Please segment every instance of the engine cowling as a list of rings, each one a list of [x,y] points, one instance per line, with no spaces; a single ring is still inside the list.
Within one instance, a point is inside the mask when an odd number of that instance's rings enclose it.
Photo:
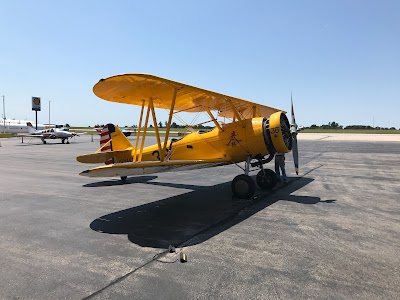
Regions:
[[[264,141],[270,154],[276,152],[285,153],[289,152],[292,148],[292,138],[290,130],[290,125],[288,119],[284,113],[281,111],[275,113],[271,115],[269,119],[264,119],[263,124],[263,129]]]

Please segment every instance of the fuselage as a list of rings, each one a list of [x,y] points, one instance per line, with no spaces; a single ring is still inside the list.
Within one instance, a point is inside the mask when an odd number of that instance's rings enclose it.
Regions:
[[[285,116],[280,113],[276,113],[276,120],[263,118],[259,117],[230,123],[221,126],[222,130],[216,128],[206,133],[193,132],[178,140],[173,139],[168,141],[165,155],[168,160],[176,161],[214,159],[220,159],[234,163],[245,161],[249,157],[263,157],[274,151],[283,152],[288,152],[291,148],[284,139],[286,129],[281,129],[281,116]],[[143,149],[141,161],[160,161],[160,155],[159,146],[156,144]],[[139,161],[139,152],[133,148],[131,155],[133,161]],[[270,121],[274,128],[269,129]],[[288,124],[284,126],[288,127]]]
[[[167,141],[166,148],[163,159],[161,158],[162,154],[163,143],[162,142],[146,147],[141,152],[139,148],[130,147],[131,151],[114,155],[114,163],[135,162],[174,161],[187,161],[218,160],[235,163],[246,161],[248,157],[253,158],[262,158],[270,153],[281,152],[285,153],[291,150],[291,139],[289,125],[286,117],[283,113],[279,112],[272,115],[269,119],[260,117],[232,122],[228,124],[222,124],[221,129],[217,128],[205,133],[193,132],[180,139],[172,139]],[[129,145],[127,144],[119,148],[113,147],[109,151],[129,149]]]
[[[263,125],[263,118],[254,118],[252,119],[244,120],[244,122],[234,122],[222,126],[223,131],[216,128],[208,132],[203,133],[195,132],[189,134],[179,140],[169,140],[167,146],[168,150],[166,154],[170,160],[191,160],[214,159],[220,159],[229,160],[233,162],[239,162],[245,160],[248,155],[255,156],[258,154],[264,156],[269,153],[264,141],[262,125]],[[158,148],[158,144],[143,148],[142,161],[156,161],[160,160]],[[131,154],[134,155],[134,149]]]
[[[142,148],[137,143],[141,140],[143,146],[144,142],[139,131],[135,146],[124,136],[120,129],[112,124],[108,124],[100,142],[101,148],[95,153],[78,156],[77,161],[84,163],[104,163],[109,166],[100,167],[80,172],[84,176],[94,177],[113,176],[128,176],[170,171],[174,169],[182,169],[186,170],[235,163],[257,159],[259,165],[269,162],[275,152],[285,153],[291,150],[292,137],[290,133],[290,126],[286,116],[283,112],[276,112],[268,118],[259,117],[235,121],[228,124],[220,125],[211,131],[203,133],[195,132],[189,134],[180,139],[167,140],[165,150],[163,141],[157,137],[157,144]],[[271,154],[268,158],[264,156]]]
[[[74,136],[75,134],[66,130],[64,130],[56,128],[52,128],[48,129],[35,131],[30,134],[35,135],[42,135],[43,137],[43,139],[58,139],[56,138],[63,139],[70,138]]]
[[[0,133],[28,133],[29,131],[28,127],[29,127],[28,123],[33,124],[31,121],[21,120],[15,120],[7,119],[5,120],[1,119],[0,122]],[[38,124],[38,128],[36,129],[40,130],[45,129],[45,125],[42,124]]]

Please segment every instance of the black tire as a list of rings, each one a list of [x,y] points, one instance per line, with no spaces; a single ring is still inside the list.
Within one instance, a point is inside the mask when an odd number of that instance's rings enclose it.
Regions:
[[[65,142],[64,138],[63,140],[62,138],[62,144],[66,143]]]
[[[243,199],[248,199],[252,197],[254,195],[256,187],[254,180],[249,176],[244,174],[243,174],[236,176],[233,180],[231,184],[232,191],[234,195],[238,198]]]
[[[265,169],[259,171],[256,177],[256,180],[259,187],[263,189],[271,189],[276,186],[277,182],[277,177],[275,172],[269,169]]]
[[[122,182],[126,182],[127,178],[127,176],[122,176],[120,177]]]

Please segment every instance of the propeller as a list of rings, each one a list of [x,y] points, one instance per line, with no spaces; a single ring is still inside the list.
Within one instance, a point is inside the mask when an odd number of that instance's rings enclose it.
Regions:
[[[298,155],[297,132],[298,127],[295,120],[294,110],[293,106],[292,95],[291,93],[291,124],[292,144],[292,149],[293,157],[295,168],[296,173],[298,176],[298,168],[299,170],[298,163]]]

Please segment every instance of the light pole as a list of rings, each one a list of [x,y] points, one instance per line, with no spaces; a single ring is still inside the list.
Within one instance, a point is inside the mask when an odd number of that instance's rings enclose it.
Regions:
[[[50,127],[50,107],[51,101],[49,101],[49,121],[48,122]]]
[[[5,123],[6,119],[5,110],[5,97],[6,96],[2,95],[3,99],[3,133],[5,133]]]

